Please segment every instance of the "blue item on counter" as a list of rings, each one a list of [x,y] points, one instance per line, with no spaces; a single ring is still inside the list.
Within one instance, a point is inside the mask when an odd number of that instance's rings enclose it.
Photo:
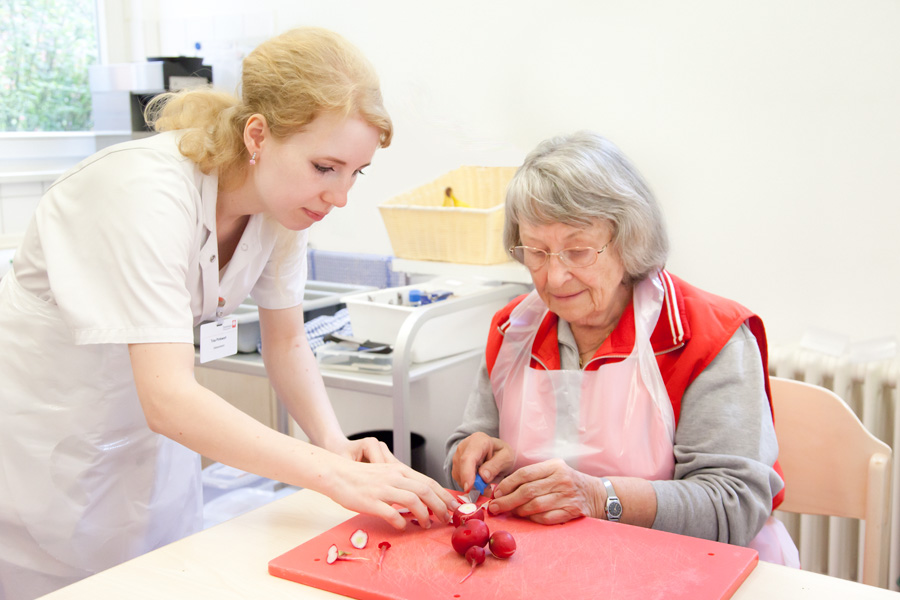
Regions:
[[[429,302],[435,302],[447,299],[453,295],[453,292],[447,291],[441,290],[443,291],[438,291],[430,293],[428,297]]]
[[[453,292],[444,290],[426,293],[418,289],[410,289],[408,293],[408,301],[410,306],[418,306],[425,305],[444,300],[452,296]]]
[[[408,293],[408,300],[410,306],[419,306],[422,304],[428,302],[423,302],[423,294],[421,290],[417,289],[410,289]]]

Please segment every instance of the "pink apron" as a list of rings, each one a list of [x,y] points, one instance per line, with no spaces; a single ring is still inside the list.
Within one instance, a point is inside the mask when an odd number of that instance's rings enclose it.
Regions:
[[[629,476],[652,480],[671,480],[674,476],[674,413],[649,339],[659,317],[663,300],[663,288],[657,276],[638,283],[634,288],[635,344],[631,354],[621,362],[608,364],[595,371],[534,369],[530,365],[534,340],[548,309],[534,290],[513,311],[491,375],[492,388],[499,412],[499,435],[515,452],[515,469],[553,458],[561,458],[574,469],[593,476]],[[780,521],[771,516],[750,546],[758,551],[762,560],[799,567],[796,548]]]
[[[673,479],[674,471],[674,414],[650,342],[650,335],[660,314],[663,290],[658,280],[654,278],[639,283],[634,290],[636,341],[632,353],[623,361],[607,365],[597,371],[535,369],[530,367],[531,351],[537,331],[548,310],[535,291],[531,293],[511,312],[510,322],[492,371],[491,382],[500,415],[499,434],[516,452],[515,468],[553,458],[561,458],[580,472],[601,475],[627,475],[653,480]]]

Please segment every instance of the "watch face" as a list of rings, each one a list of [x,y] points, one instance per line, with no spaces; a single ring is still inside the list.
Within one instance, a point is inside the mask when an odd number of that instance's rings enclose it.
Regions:
[[[608,503],[607,510],[608,520],[617,520],[621,517],[622,513],[622,507],[621,503],[616,501]]]

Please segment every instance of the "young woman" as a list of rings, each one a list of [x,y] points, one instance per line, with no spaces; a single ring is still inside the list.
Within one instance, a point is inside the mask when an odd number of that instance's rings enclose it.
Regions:
[[[406,522],[394,506],[407,507],[426,525],[429,509],[444,520],[457,503],[439,484],[397,461],[383,445],[372,439],[349,441],[339,427],[304,333],[302,299],[306,273],[306,229],[346,203],[348,191],[379,148],[389,145],[393,127],[383,105],[376,72],[354,46],[330,31],[308,28],[290,31],[259,46],[244,61],[240,99],[207,89],[163,96],[150,107],[158,135],[105,149],[64,174],[44,195],[11,268],[0,284],[0,382],[0,600],[32,598],[195,532],[203,524],[199,455],[276,480],[322,492],[349,509],[381,516],[399,528]],[[193,328],[234,310],[250,294],[259,303],[264,361],[272,386],[312,443],[282,435],[249,417],[194,381]]]

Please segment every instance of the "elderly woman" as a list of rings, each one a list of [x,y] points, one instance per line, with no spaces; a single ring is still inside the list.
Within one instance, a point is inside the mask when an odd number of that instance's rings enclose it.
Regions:
[[[784,486],[776,461],[778,452],[768,388],[765,332],[760,318],[739,304],[694,287],[663,270],[669,246],[660,210],[643,177],[612,143],[597,135],[583,132],[542,142],[527,158],[507,188],[505,242],[512,256],[529,269],[535,289],[495,314],[475,392],[470,396],[462,423],[448,441],[445,468],[464,492],[472,488],[476,472],[487,482],[497,483],[489,509],[493,513],[509,512],[547,525],[587,516],[757,548],[764,559],[790,564],[797,552],[782,525],[770,516]]]

